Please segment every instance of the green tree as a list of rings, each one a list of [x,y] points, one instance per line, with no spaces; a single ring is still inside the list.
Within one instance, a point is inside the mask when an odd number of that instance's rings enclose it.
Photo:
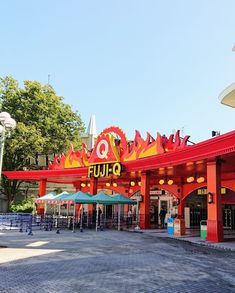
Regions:
[[[3,170],[22,170],[23,168],[32,169],[37,168],[37,164],[32,165],[32,158],[37,162],[38,155],[43,154],[48,158],[49,156],[62,153],[68,150],[71,142],[77,150],[81,147],[81,134],[84,130],[84,125],[77,111],[73,111],[71,106],[63,102],[63,98],[57,95],[52,86],[48,85],[43,85],[36,81],[24,81],[24,88],[20,88],[17,81],[11,77],[0,78],[0,99],[1,111],[9,112],[13,118],[17,121],[17,128],[12,132],[11,137],[6,140],[3,164]],[[2,184],[2,193],[4,193],[9,204],[13,202],[14,196],[18,192],[22,182],[14,180],[10,181],[3,177]]]

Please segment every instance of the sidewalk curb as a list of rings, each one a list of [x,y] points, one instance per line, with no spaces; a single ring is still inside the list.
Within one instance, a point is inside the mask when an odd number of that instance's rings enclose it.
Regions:
[[[232,252],[235,253],[235,247],[233,248],[221,246],[216,243],[213,244],[208,242],[196,242],[192,241],[189,239],[187,239],[175,236],[175,237],[165,234],[164,236],[160,234],[160,232],[155,234],[146,232],[143,230],[125,230],[126,232],[137,233],[141,233],[147,235],[149,235],[155,237],[171,239],[175,240],[182,241],[195,245],[199,247],[207,247],[215,250]],[[222,243],[224,242],[219,242]],[[191,238],[193,238],[192,236]]]

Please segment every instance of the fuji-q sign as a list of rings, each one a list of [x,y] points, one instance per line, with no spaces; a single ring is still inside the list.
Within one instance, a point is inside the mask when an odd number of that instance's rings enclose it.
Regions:
[[[109,133],[101,135],[101,136],[97,138],[96,144],[89,160],[88,174],[88,178],[89,177],[101,178],[111,176],[109,175],[120,176],[121,174],[121,164],[118,162],[120,161],[119,154],[114,141],[114,137]]]
[[[121,164],[117,162],[115,163],[110,163],[102,164],[90,165],[88,169],[88,177],[93,177],[98,178],[107,177],[110,175],[120,176],[121,174]]]
[[[98,158],[103,159],[105,158],[106,160],[108,157],[108,153],[109,149],[108,142],[106,140],[102,140],[97,144],[96,153]]]

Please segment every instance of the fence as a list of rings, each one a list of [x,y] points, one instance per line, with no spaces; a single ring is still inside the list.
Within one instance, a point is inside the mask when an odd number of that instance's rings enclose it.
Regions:
[[[0,213],[0,230],[13,230],[21,232],[28,232],[28,235],[33,235],[32,230],[42,230],[49,231],[56,230],[58,234],[60,230],[64,229],[68,229],[72,230],[79,229],[83,232],[83,229],[96,229],[96,214],[90,214],[84,213],[82,219],[79,217],[74,218],[73,216],[53,215],[34,215],[23,213]],[[98,219],[98,227],[100,230],[107,229],[118,229],[118,215],[116,214],[109,217],[105,217],[102,213]],[[120,230],[135,228],[137,225],[137,223],[135,215],[130,217],[124,214],[120,216]]]
[[[21,213],[0,213],[0,229],[3,230],[5,229],[10,230],[19,230],[19,232],[28,232],[29,235],[33,235],[32,234],[33,216],[31,214]]]

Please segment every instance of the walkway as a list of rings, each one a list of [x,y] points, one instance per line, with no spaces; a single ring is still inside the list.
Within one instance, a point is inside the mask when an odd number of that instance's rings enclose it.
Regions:
[[[178,236],[176,236],[168,234],[166,229],[162,230],[163,229],[152,229],[150,230],[132,230],[132,232],[138,232],[158,237],[175,239],[189,242],[193,243],[197,245],[211,247],[211,248],[228,250],[233,251],[235,252],[235,231],[225,231],[225,236],[224,234],[225,239],[224,242],[218,243],[209,242],[200,238],[200,231],[195,229],[186,229],[186,235]]]
[[[133,233],[122,231],[111,231],[97,232],[90,230],[82,232],[61,231],[61,234],[57,234],[53,231],[35,231],[33,236],[13,231],[2,231],[0,237],[0,243],[8,248],[0,248],[0,292],[19,293],[35,292],[45,293],[50,292],[69,293],[73,292],[86,293],[92,292],[101,293],[122,293],[126,292],[141,293],[162,292],[166,293],[189,292],[223,293],[234,292],[235,288],[235,253],[230,251],[212,249],[205,246],[200,246],[184,241],[180,241],[166,237],[157,237],[157,233]]]

